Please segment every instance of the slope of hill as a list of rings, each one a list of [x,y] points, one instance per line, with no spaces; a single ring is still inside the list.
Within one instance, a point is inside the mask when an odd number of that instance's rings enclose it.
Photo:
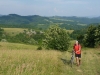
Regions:
[[[45,17],[37,15],[29,16],[23,16],[15,14],[10,14],[8,15],[4,15],[0,16],[0,26],[3,27],[13,27],[17,28],[15,27],[20,28],[36,28],[45,29],[49,27],[51,25],[59,25],[61,27],[68,29],[78,29],[85,28],[88,24],[95,23],[100,23],[100,17],[93,18],[81,17],[74,17],[76,16],[72,17],[68,17],[64,16],[66,17],[57,16],[49,17]]]
[[[100,51],[99,49],[95,49],[83,48],[82,51],[82,63],[78,68],[75,63],[73,66],[72,68],[69,63],[71,55],[71,53],[69,52],[62,52],[54,50],[36,50],[36,48],[34,46],[30,45],[19,44],[17,43],[18,44],[12,43],[4,43],[0,42],[0,74],[3,75],[99,75],[100,73]],[[75,60],[73,61],[75,62]]]

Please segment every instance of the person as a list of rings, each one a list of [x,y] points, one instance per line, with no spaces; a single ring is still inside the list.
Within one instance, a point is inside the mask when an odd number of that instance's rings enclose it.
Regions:
[[[77,66],[79,66],[81,63],[81,46],[78,41],[76,41],[73,47],[75,53],[76,61]]]

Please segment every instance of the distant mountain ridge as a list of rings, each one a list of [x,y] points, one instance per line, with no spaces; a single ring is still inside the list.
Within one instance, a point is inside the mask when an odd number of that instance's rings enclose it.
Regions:
[[[79,17],[73,16],[69,17],[63,16],[56,16],[46,17],[37,15],[27,16],[23,16],[16,14],[11,14],[7,15],[1,15],[0,18],[0,26],[3,27],[23,27],[27,28],[25,27],[36,28],[40,28],[44,29],[49,27],[51,25],[58,25],[62,27],[65,27],[67,29],[72,29],[77,28],[75,29],[83,27],[89,24],[96,23],[100,23],[100,17],[91,18],[83,17]]]
[[[0,16],[2,16],[1,13]]]
[[[40,21],[38,20],[40,20],[44,21],[42,20],[46,18],[45,17],[37,16],[39,15],[29,16],[22,16],[15,14],[10,14],[8,15],[4,15],[0,17],[0,24],[30,24],[31,22],[35,22],[33,23],[38,22]]]
[[[64,16],[63,17],[59,16],[54,16],[54,18],[59,18],[69,20],[79,21],[79,22],[87,24],[96,23],[100,23],[100,16],[98,17],[94,17],[90,18],[86,17],[80,17],[72,16],[68,17]]]

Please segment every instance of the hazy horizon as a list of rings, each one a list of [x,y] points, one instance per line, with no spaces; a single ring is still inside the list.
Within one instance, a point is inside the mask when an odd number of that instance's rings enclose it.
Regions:
[[[96,1],[92,0],[0,0],[0,8],[1,12],[0,13],[1,15],[16,14],[23,16],[35,15],[46,16],[69,16],[84,17],[99,17],[100,15],[100,0],[94,0]]]

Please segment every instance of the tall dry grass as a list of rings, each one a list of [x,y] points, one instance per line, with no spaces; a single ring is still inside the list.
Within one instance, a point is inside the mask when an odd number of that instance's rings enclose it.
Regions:
[[[0,43],[0,75],[99,75],[100,73],[100,49],[95,49],[83,48],[82,51],[82,62],[81,66],[77,67],[75,63],[75,59],[74,62],[74,63],[73,67],[71,67],[69,62],[70,60],[71,54],[69,49],[69,52],[62,52],[54,50],[36,50],[36,46],[28,45],[19,44],[9,43]],[[16,49],[17,48],[19,49]]]
[[[44,51],[32,50],[0,50],[0,54],[1,52],[0,57],[1,61],[0,62],[0,74],[5,75],[59,75],[62,71],[61,66],[62,68],[62,63],[58,57],[61,53],[57,51],[50,51],[42,50]]]

